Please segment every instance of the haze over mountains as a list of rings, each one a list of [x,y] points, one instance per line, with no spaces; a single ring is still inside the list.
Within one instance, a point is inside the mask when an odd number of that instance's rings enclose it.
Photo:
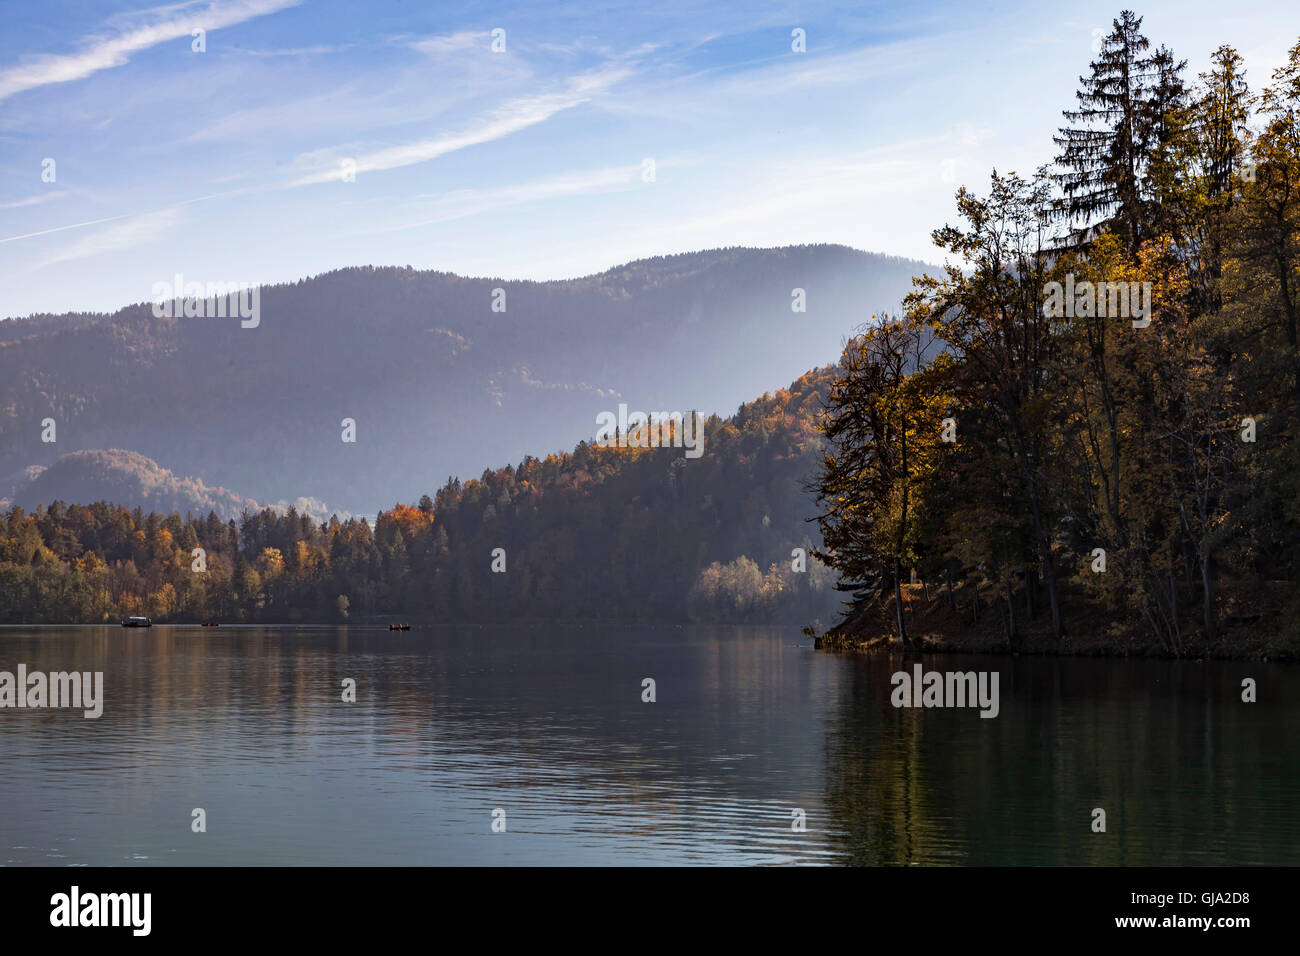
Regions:
[[[95,499],[118,502],[164,513],[173,511],[206,514],[210,509],[226,520],[236,517],[245,509],[256,510],[258,503],[221,488],[209,488],[202,481],[191,478],[179,478],[153,461],[133,452],[112,449],[74,452],[60,458],[49,468],[33,467],[31,479],[15,489],[14,504],[29,511],[53,501],[80,502],[87,493],[94,493]]]
[[[94,483],[103,466],[134,459],[82,458],[32,485],[34,470],[76,451],[116,448],[145,456],[223,504],[319,499],[332,508],[366,514],[430,491],[449,475],[476,476],[488,467],[562,449],[595,435],[597,414],[626,403],[632,411],[733,412],[740,404],[837,358],[844,339],[875,312],[894,308],[926,265],[836,245],[766,249],[730,248],[637,261],[585,279],[522,283],[400,268],[356,267],[262,289],[258,327],[242,329],[237,318],[155,318],[148,301],[105,315],[34,316],[0,323],[0,496],[26,502],[35,492],[56,490],[62,499],[86,501],[128,493],[131,483],[115,479],[112,495]],[[343,443],[341,420],[356,421],[356,443]],[[55,419],[58,440],[42,442],[42,420]],[[803,289],[806,312],[791,309],[795,289]],[[504,311],[493,311],[494,289],[504,289]],[[186,280],[230,282],[235,277],[194,275]]]
[[[241,496],[224,488],[207,486],[201,479],[175,475],[152,460],[134,452],[110,449],[78,451],[62,456],[47,468],[32,466],[12,490],[12,504],[32,513],[38,506],[58,500],[68,503],[75,502],[108,501],[155,512],[203,515],[213,512],[224,521],[237,519],[246,511],[256,511],[266,505],[284,510],[291,506],[317,520],[328,520],[332,511],[323,502],[300,497],[290,501],[261,502]],[[347,512],[339,510],[340,517],[348,517]]]

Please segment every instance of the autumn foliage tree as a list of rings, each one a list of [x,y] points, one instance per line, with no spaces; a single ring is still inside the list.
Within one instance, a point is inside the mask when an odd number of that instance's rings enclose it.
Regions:
[[[957,192],[958,222],[933,233],[949,264],[940,275],[918,277],[901,323],[881,323],[848,343],[824,425],[830,447],[820,475],[827,558],[854,591],[856,607],[898,586],[898,565],[909,562],[961,585],[951,603],[965,602],[968,624],[977,627],[983,594],[997,594],[1008,644],[1032,637],[1056,647],[1098,630],[1172,655],[1233,652],[1233,625],[1271,615],[1274,633],[1293,619],[1300,550],[1300,356],[1296,348],[1300,275],[1300,42],[1258,95],[1251,94],[1242,57],[1226,43],[1212,53],[1210,69],[1185,86],[1182,62],[1141,35],[1141,19],[1125,11],[1115,22],[1059,136],[1057,166],[1028,178],[994,172],[987,193]],[[937,351],[909,363],[895,359],[899,335],[933,337]],[[943,448],[924,439],[944,414],[957,422],[959,440]]]

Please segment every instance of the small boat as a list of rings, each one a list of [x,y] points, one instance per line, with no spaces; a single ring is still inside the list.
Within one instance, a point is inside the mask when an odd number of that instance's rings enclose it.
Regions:
[[[210,621],[208,622],[204,622],[199,626],[206,627],[220,627],[220,623]]]
[[[138,616],[130,616],[121,621],[121,627],[152,627],[152,622],[148,617]]]
[[[388,628],[391,631],[410,631],[410,624],[389,624]]]

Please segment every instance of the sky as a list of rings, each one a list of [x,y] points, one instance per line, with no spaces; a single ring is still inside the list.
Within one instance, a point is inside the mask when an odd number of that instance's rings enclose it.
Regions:
[[[958,185],[984,189],[990,170],[1028,172],[1053,159],[1052,137],[1094,53],[1095,38],[1121,10],[1093,3],[679,2],[490,4],[371,0],[203,0],[159,6],[84,0],[2,0],[0,40],[0,317],[73,310],[103,312],[151,299],[154,283],[173,280],[270,284],[355,265],[396,265],[510,279],[555,279],[591,274],[634,259],[708,248],[829,242],[936,262],[930,232],[953,218]],[[1300,9],[1292,2],[1162,2],[1136,4],[1146,35],[1188,60],[1189,78],[1206,68],[1213,48],[1230,41],[1243,54],[1252,88],[1261,87],[1300,36]]]

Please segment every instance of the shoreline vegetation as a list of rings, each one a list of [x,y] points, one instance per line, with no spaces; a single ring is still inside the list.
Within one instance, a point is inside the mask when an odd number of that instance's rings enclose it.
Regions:
[[[1042,616],[1026,619],[1027,608],[1020,607],[1014,639],[1008,636],[1008,616],[1003,602],[988,592],[979,596],[981,610],[975,611],[972,591],[964,587],[955,589],[951,599],[944,589],[910,583],[901,587],[909,643],[902,645],[896,630],[892,598],[862,603],[844,620],[822,633],[814,633],[816,649],[842,653],[921,653],[1060,656],[1282,662],[1300,662],[1300,643],[1294,630],[1281,633],[1267,622],[1282,614],[1281,590],[1274,591],[1272,599],[1257,594],[1251,602],[1241,601],[1243,610],[1228,613],[1216,641],[1207,642],[1199,635],[1191,634],[1177,656],[1147,632],[1118,615],[1097,614],[1093,619],[1074,618],[1074,627],[1058,641],[1051,631],[1050,620]],[[1023,604],[1027,596],[1017,592],[1013,598]],[[1271,582],[1278,587],[1288,582]]]
[[[851,597],[851,612],[819,642],[829,648],[897,647],[1031,653],[1295,659],[1300,640],[1300,42],[1256,92],[1247,84],[1244,59],[1226,43],[1211,53],[1209,70],[1189,80],[1184,63],[1141,33],[1141,18],[1125,10],[1114,22],[1057,133],[1055,163],[1026,176],[992,171],[987,194],[957,190],[958,221],[932,233],[948,264],[940,274],[920,276],[896,315],[878,315],[845,347],[822,426],[828,445],[815,486],[825,559]]]

